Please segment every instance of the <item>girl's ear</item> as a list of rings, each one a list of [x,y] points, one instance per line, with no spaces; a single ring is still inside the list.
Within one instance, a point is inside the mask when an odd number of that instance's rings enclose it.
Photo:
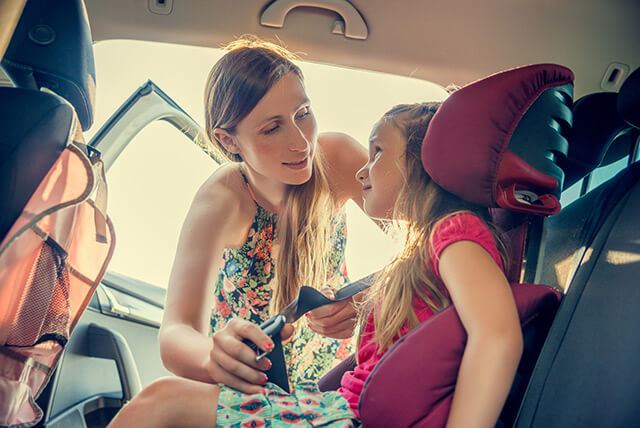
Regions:
[[[213,135],[220,144],[229,152],[233,154],[240,154],[240,148],[237,143],[235,138],[227,130],[220,128],[215,128],[213,131]]]

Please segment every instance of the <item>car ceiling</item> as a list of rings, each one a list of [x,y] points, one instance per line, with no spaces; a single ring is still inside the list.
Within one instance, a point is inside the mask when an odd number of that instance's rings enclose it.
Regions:
[[[481,2],[473,0],[449,1],[417,0],[350,0],[366,21],[369,32],[367,40],[348,39],[330,32],[338,15],[334,12],[308,7],[296,7],[286,17],[283,30],[265,27],[259,24],[261,12],[273,2],[262,0],[167,0],[172,11],[167,15],[152,13],[150,7],[159,0],[85,0],[95,41],[114,39],[136,39],[214,47],[218,47],[239,35],[250,33],[271,40],[280,39],[292,51],[304,53],[307,60],[417,77],[443,85],[453,83],[461,85],[501,70],[530,63],[553,62],[568,66],[576,73],[575,97],[603,90],[600,85],[610,64],[621,63],[631,71],[640,66],[640,0],[488,0]]]
[[[280,40],[291,50],[302,54],[304,60],[385,72],[425,79],[445,86],[452,83],[461,85],[501,70],[532,63],[552,62],[568,66],[576,74],[575,99],[588,93],[617,89],[619,85],[603,89],[601,82],[608,77],[611,64],[616,63],[631,72],[640,66],[640,0],[487,0],[483,2],[472,0],[448,1],[418,0],[350,0],[366,21],[369,33],[367,40],[356,40],[330,33],[338,14],[330,11],[309,7],[297,7],[288,14],[282,29],[264,27],[259,24],[261,13],[274,1],[258,0],[85,0],[94,40],[133,39],[213,47],[218,47],[242,34],[254,34],[269,40]],[[153,5],[160,2],[169,5],[170,14],[152,13]],[[0,72],[0,84],[11,84]]]

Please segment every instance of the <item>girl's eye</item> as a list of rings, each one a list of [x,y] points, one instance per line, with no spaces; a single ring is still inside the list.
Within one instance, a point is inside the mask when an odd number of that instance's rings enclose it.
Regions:
[[[263,131],[264,134],[267,135],[274,133],[279,127],[278,123],[277,125],[276,123],[273,127],[266,129],[268,130]]]
[[[379,147],[375,146],[371,149],[370,150],[369,157],[370,161],[375,161],[380,154],[381,153],[381,149]]]

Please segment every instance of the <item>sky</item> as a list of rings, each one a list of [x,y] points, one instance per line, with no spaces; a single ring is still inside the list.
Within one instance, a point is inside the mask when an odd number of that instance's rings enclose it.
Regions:
[[[177,130],[165,122],[155,122],[143,129],[130,143],[107,173],[109,188],[109,214],[116,228],[116,251],[108,269],[166,288],[181,226],[198,186],[215,170],[217,165]],[[203,93],[205,81],[211,67],[224,52],[216,49],[135,41],[119,40],[96,43],[94,47],[96,66],[96,121],[85,136],[88,141],[117,108],[139,87],[150,79],[166,93],[200,124],[204,123]],[[417,79],[299,61],[305,77],[305,85],[321,132],[345,132],[366,146],[371,126],[394,104],[443,100],[447,93],[438,85]],[[374,225],[352,202],[347,205],[348,227],[347,266],[350,278],[354,280],[380,269],[390,258],[398,247]]]

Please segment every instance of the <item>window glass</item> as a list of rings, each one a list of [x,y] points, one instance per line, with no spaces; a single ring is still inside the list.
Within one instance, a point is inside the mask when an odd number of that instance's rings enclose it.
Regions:
[[[625,157],[621,159],[608,165],[600,167],[594,170],[591,174],[589,185],[589,191],[596,188],[601,184],[613,177],[627,166],[629,158],[629,156],[625,156]]]
[[[162,123],[141,132],[115,163],[109,172],[110,188],[109,209],[115,225],[118,239],[115,256],[110,268],[117,272],[161,286],[166,286],[180,228],[194,192],[216,166],[179,132]],[[200,124],[204,123],[203,93],[205,81],[211,67],[225,52],[215,49],[135,41],[105,41],[95,45],[97,88],[96,122],[88,138],[133,91],[150,78]],[[321,132],[343,132],[354,137],[367,146],[370,129],[383,113],[395,104],[443,100],[446,96],[445,89],[432,83],[416,79],[299,61],[305,77],[305,84]],[[347,265],[351,279],[356,279],[381,268],[393,254],[395,247],[387,236],[352,203],[347,203],[348,227]]]
[[[579,180],[579,181],[575,183],[567,189],[562,192],[560,200],[562,207],[566,207],[567,206],[580,197],[580,194],[582,186],[583,180]]]

